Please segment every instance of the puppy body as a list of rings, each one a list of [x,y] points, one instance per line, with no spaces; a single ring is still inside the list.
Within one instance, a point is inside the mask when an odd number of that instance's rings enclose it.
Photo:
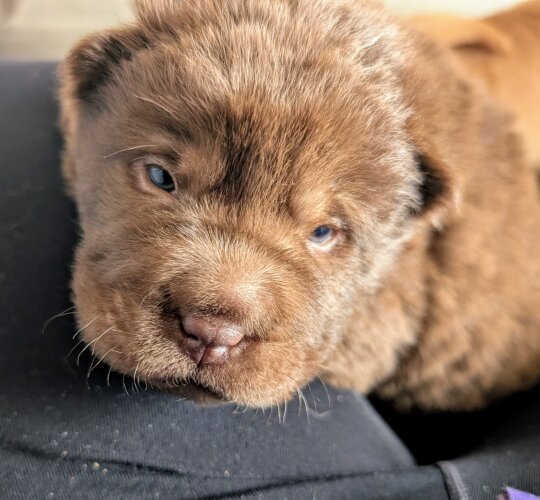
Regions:
[[[509,109],[516,116],[516,128],[525,140],[527,159],[536,170],[540,172],[540,4],[540,0],[531,0],[511,9],[483,19],[469,19],[456,16],[434,15],[426,15],[418,16],[412,20],[417,27],[435,40],[450,48],[469,74],[477,78],[494,97],[499,102]]]
[[[532,384],[540,373],[540,284],[538,195],[532,172],[528,170],[508,116],[478,90],[443,51],[390,16],[376,2],[349,0],[202,1],[138,3],[138,24],[89,37],[78,44],[62,65],[62,122],[66,139],[64,170],[80,211],[83,237],[77,253],[73,286],[82,334],[97,355],[118,370],[158,385],[196,383],[226,399],[260,407],[287,399],[314,376],[367,392],[376,389],[403,407],[415,405],[430,409],[459,409],[479,407],[492,398]],[[194,362],[187,318],[209,318],[243,334],[242,342],[229,348],[221,363]],[[157,165],[171,173],[175,188],[168,193],[149,183],[148,168]],[[322,246],[311,236],[315,227],[333,227],[331,245]]]
[[[531,385],[538,379],[540,315],[536,309],[540,298],[539,231],[538,193],[534,176],[524,160],[519,139],[511,132],[511,120],[465,82],[468,76],[456,77],[442,56],[425,47],[415,60],[415,66],[424,68],[424,81],[429,82],[430,92],[415,81],[412,100],[421,111],[416,115],[430,118],[420,126],[430,128],[425,136],[444,150],[444,160],[457,168],[453,173],[460,199],[439,227],[419,231],[400,257],[399,261],[365,311],[352,320],[351,333],[334,353],[331,379],[337,384],[345,382],[365,391],[371,388],[357,384],[359,380],[373,380],[378,372],[392,373],[378,386],[378,392],[402,408],[419,407],[430,410],[468,410],[484,406],[494,398]],[[411,339],[409,345],[401,345],[398,357],[390,342],[380,342],[381,336]],[[434,101],[429,94],[438,88],[446,88]],[[366,332],[371,330],[373,342],[366,346]],[[364,375],[371,367],[373,374]]]

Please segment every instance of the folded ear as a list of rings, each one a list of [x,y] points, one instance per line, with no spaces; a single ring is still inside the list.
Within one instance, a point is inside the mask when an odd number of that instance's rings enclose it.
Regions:
[[[128,26],[123,28],[105,31],[88,36],[75,45],[64,60],[61,66],[60,71],[62,86],[62,98],[74,99],[85,103],[98,104],[101,87],[114,77],[115,73],[124,62],[131,60],[135,52],[148,46],[148,40],[144,33],[137,27]]]
[[[511,40],[503,33],[481,19],[468,19],[457,16],[445,15],[423,15],[412,18],[412,24],[418,29],[446,47],[455,50],[473,49],[489,53],[502,54],[507,54],[511,47]]]
[[[114,78],[123,63],[132,59],[136,51],[140,50],[148,46],[148,40],[142,31],[137,27],[128,26],[123,28],[96,33],[85,38],[75,45],[61,64],[59,69],[60,83],[60,102],[61,108],[60,123],[65,139],[65,147],[63,163],[63,171],[69,185],[73,185],[75,174],[75,163],[70,151],[71,140],[81,116],[95,109],[99,109],[102,102],[102,89]]]
[[[411,125],[410,132],[416,151],[417,167],[420,173],[419,196],[419,204],[413,212],[415,216],[429,219],[436,226],[440,225],[448,212],[457,207],[459,199],[459,191],[456,173],[446,161],[434,143],[427,138],[418,127]]]
[[[446,165],[441,157],[428,148],[422,151],[417,150],[417,165],[421,175],[420,194],[420,204],[414,214],[424,217],[428,217],[434,224],[438,225],[446,213],[457,206],[458,200],[456,182],[452,175],[450,168]]]

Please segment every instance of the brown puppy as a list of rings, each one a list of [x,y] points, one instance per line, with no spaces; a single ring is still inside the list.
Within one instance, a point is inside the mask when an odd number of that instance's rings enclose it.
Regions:
[[[435,15],[423,15],[413,19],[414,24],[421,30],[451,49],[470,74],[478,77],[495,98],[515,114],[518,132],[524,137],[528,161],[540,173],[540,0],[531,0],[514,8],[484,19],[468,19],[455,16]]]
[[[387,14],[378,3],[365,0],[165,0],[138,3],[136,24],[87,37],[74,48],[62,66],[62,109],[66,142],[64,170],[79,208],[83,234],[76,258],[73,288],[82,336],[96,355],[117,370],[159,385],[195,384],[225,399],[257,407],[285,401],[316,375],[365,392],[375,389],[401,406],[447,409],[477,408],[494,397],[532,384],[540,374],[540,218],[536,185],[506,116],[471,86],[444,52]]]

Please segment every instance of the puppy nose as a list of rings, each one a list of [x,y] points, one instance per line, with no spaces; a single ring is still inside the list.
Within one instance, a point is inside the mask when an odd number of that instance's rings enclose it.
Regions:
[[[226,361],[230,354],[232,348],[238,345],[242,340],[244,335],[241,327],[217,316],[209,316],[190,314],[182,317],[182,324],[184,333],[186,349],[188,355],[195,363],[201,366],[220,363]]]

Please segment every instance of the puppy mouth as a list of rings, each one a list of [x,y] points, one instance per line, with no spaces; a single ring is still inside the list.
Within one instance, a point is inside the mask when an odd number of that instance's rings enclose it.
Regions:
[[[143,311],[133,310],[114,311],[107,320],[119,325],[118,329],[111,332],[118,337],[103,337],[107,342],[99,342],[100,353],[106,355],[104,360],[116,371],[143,381],[153,388],[190,401],[206,405],[219,405],[235,403],[249,407],[269,406],[276,401],[285,399],[294,388],[296,379],[300,385],[305,378],[303,355],[298,338],[286,336],[288,325],[276,321],[277,329],[270,331],[239,321],[235,323],[226,317],[205,315],[201,313],[202,308],[182,313],[177,308],[166,315],[148,300]],[[104,322],[91,330],[87,343],[99,337],[100,330],[108,325]],[[122,353],[109,355],[107,349],[112,345],[125,345]],[[185,320],[191,313],[192,323]]]

